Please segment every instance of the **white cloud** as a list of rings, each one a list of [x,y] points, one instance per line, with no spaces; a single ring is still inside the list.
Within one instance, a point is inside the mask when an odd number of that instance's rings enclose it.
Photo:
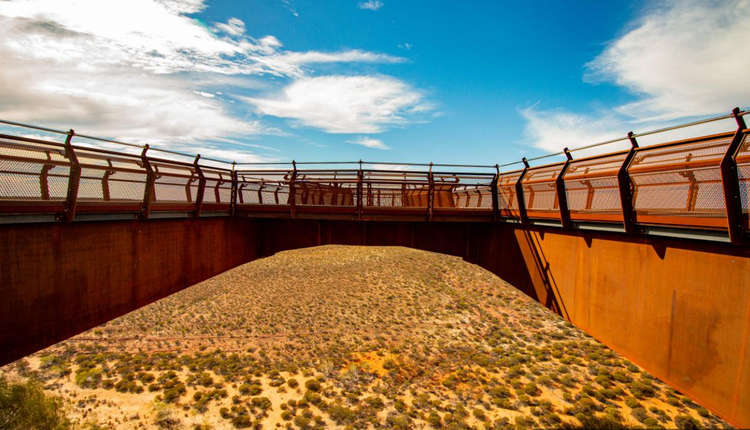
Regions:
[[[625,136],[628,131],[642,132],[684,122],[690,118],[727,113],[735,106],[744,107],[750,100],[750,86],[745,75],[750,68],[750,58],[742,50],[750,38],[750,2],[739,0],[718,1],[714,0],[669,0],[647,10],[637,22],[631,24],[631,29],[609,44],[587,67],[586,80],[593,83],[610,81],[632,92],[638,100],[608,110],[599,109],[593,114],[572,113],[563,109],[542,109],[534,107],[520,111],[526,120],[525,137],[532,145],[550,152],[556,152],[567,146],[573,148]],[[637,139],[642,145],[731,130],[736,126],[729,120],[674,131]],[[627,147],[627,143],[599,147],[589,152],[607,152]]]
[[[385,4],[378,0],[366,0],[368,1],[361,2],[357,5],[360,9],[376,11],[383,7],[384,5]]]
[[[325,76],[298,79],[284,89],[282,94],[273,98],[244,98],[262,114],[292,119],[299,124],[320,129],[330,133],[378,133],[395,126],[404,125],[417,120],[414,117],[429,111],[432,107],[423,100],[423,95],[402,81],[390,77],[378,76]]]
[[[365,136],[361,136],[351,140],[347,141],[347,143],[355,144],[369,148],[385,150],[391,149],[380,140],[372,138]]]
[[[571,113],[561,110],[541,110],[534,106],[520,111],[526,121],[525,136],[536,147],[550,153],[558,152],[567,147],[571,149],[624,136],[628,131],[622,121],[615,118],[611,115],[606,115],[595,117]],[[603,152],[608,152],[620,148],[606,147]]]
[[[357,62],[388,63],[403,61],[395,57],[356,50],[329,53],[285,51],[280,41],[271,35],[256,40],[246,36],[244,23],[236,18],[211,26],[187,15],[201,12],[205,7],[204,0],[7,0],[0,3],[0,118],[54,126],[80,128],[86,132],[120,139],[177,145],[193,145],[195,151],[205,148],[217,151],[206,141],[219,141],[244,136],[279,132],[253,119],[243,120],[232,114],[233,90],[258,89],[268,85],[248,76],[274,75],[288,79],[304,79],[309,73],[308,66],[323,63]]]
[[[295,65],[302,65],[320,63],[360,62],[379,63],[399,63],[407,61],[404,58],[391,56],[386,54],[374,53],[357,50],[351,50],[342,52],[328,53],[311,51],[309,52],[286,52],[280,56],[286,62]]]
[[[231,18],[225,23],[219,23],[215,25],[217,31],[226,33],[232,36],[242,36],[245,32],[245,25],[243,21],[237,18]]]
[[[636,23],[634,28],[610,44],[605,51],[589,64],[588,79],[611,81],[632,91],[641,100],[618,107],[618,111],[639,120],[648,119],[668,119],[725,112],[736,106],[742,106],[750,101],[750,86],[747,82],[747,74],[750,69],[750,58],[745,51],[750,35],[750,2],[743,0],[669,0],[652,9]]]

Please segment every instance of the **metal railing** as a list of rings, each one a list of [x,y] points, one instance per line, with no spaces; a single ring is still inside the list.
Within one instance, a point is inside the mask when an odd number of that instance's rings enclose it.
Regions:
[[[124,214],[131,217],[225,215],[288,217],[342,217],[348,219],[396,219],[510,221],[524,223],[555,223],[567,229],[583,225],[619,226],[630,235],[642,232],[647,225],[716,232],[735,244],[742,244],[747,233],[750,208],[750,149],[744,117],[747,113],[736,108],[731,114],[620,138],[503,165],[467,165],[367,162],[240,163],[80,134],[3,120],[3,124],[65,135],[65,143],[0,133],[0,215],[46,214],[68,223],[83,215]],[[731,118],[735,120],[737,128],[723,133],[640,147],[636,138]],[[575,159],[572,153],[618,142],[629,142],[631,149]],[[127,146],[132,153],[74,144],[74,137]],[[566,160],[533,167],[528,162],[564,155]],[[500,172],[500,168],[522,163],[523,168]],[[183,161],[158,156],[162,154],[183,157]]]

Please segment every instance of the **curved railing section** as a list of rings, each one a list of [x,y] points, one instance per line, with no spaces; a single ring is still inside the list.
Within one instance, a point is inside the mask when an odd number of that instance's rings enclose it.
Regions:
[[[233,216],[327,218],[361,220],[392,219],[442,221],[453,220],[555,225],[565,228],[594,228],[623,231],[629,234],[668,234],[727,241],[737,245],[746,244],[750,206],[750,143],[744,117],[747,112],[735,109],[732,114],[623,138],[500,166],[417,164],[365,162],[341,163],[237,163],[126,143],[7,121],[1,123],[67,135],[64,143],[18,135],[0,134],[0,223],[56,220],[65,222],[117,217],[147,218],[185,216]],[[637,138],[733,117],[738,127],[727,132],[640,147]],[[629,142],[631,149],[577,158],[572,153],[620,141]],[[127,151],[115,151],[73,143],[76,137],[128,146]],[[531,167],[529,162],[555,156],[565,156],[563,161]],[[520,164],[520,168],[502,172],[500,168]]]

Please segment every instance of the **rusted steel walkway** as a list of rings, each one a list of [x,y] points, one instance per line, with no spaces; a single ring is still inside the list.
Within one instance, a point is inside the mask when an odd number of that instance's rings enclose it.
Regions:
[[[33,128],[67,135],[64,143],[0,134],[0,216],[0,222],[95,220],[104,218],[145,219],[153,217],[250,216],[353,219],[360,220],[445,220],[555,224],[563,228],[592,228],[621,230],[629,234],[671,233],[742,244],[747,236],[750,181],[750,152],[743,110],[735,109],[731,115],[699,121],[693,125],[734,117],[737,127],[724,133],[641,147],[637,143],[638,137],[669,131],[678,127],[638,135],[631,133],[623,138],[519,162],[521,168],[504,172],[497,166],[472,166],[359,162],[349,163],[291,163],[286,167],[261,163],[236,163],[196,156],[181,161],[187,154],[119,142],[38,127]],[[626,140],[631,149],[574,159],[573,152]],[[533,167],[528,162],[563,154],[567,160]],[[119,145],[122,150],[116,151],[73,143],[77,137],[88,143]]]
[[[734,123],[726,132],[639,147],[638,139],[658,137],[682,126],[640,134],[519,162],[515,171],[508,166],[467,166],[362,162],[340,163],[240,164],[32,126],[28,127],[63,136],[64,142],[24,136],[24,131],[0,137],[0,364],[5,364],[246,262],[283,250],[324,244],[399,245],[456,255],[483,266],[738,426],[750,427],[750,361],[746,359],[750,336],[750,255],[748,219],[750,208],[750,143],[743,110],[735,109],[731,114],[690,124],[694,126],[720,120]],[[577,157],[617,142],[627,144],[628,150]],[[563,160],[540,166],[530,164],[555,156]]]

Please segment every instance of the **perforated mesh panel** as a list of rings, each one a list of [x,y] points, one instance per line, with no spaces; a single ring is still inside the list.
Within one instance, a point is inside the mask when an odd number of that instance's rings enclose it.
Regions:
[[[726,216],[723,190],[721,182],[720,163],[732,139],[731,135],[703,141],[688,142],[675,146],[638,149],[629,171],[634,187],[633,205],[639,222],[671,224],[681,224],[686,222],[679,219],[694,218],[722,218]]]
[[[741,202],[744,214],[750,213],[750,141],[747,134],[744,137],[739,149],[737,159],[738,175],[739,179]]]
[[[82,203],[93,203],[100,202],[109,204],[119,202],[136,202],[143,201],[147,177],[147,172],[139,157],[133,156],[131,157],[99,153],[93,150],[82,148],[76,148],[76,156],[81,167],[81,175],[78,192],[78,201]]]
[[[203,167],[201,167],[205,180],[205,188],[203,198],[203,204],[230,204],[231,202],[232,178],[231,171],[214,169]]]
[[[238,192],[237,201],[238,205],[246,204],[279,205],[285,205],[289,203],[289,192],[288,181],[292,175],[292,171],[244,171],[238,173]]]
[[[352,206],[356,205],[356,200],[358,173],[355,171],[343,171],[309,171],[299,172],[295,184],[295,204],[299,205],[320,206]]]
[[[492,209],[492,182],[494,179],[494,175],[485,173],[459,173],[453,174],[437,172],[433,174],[435,182],[436,190],[435,207],[444,207],[460,209]]]
[[[8,138],[0,138],[0,200],[33,202],[34,201],[65,201],[67,194],[70,166],[64,150],[59,144],[39,142],[30,142]]]
[[[363,193],[362,204],[366,207],[394,207],[417,208],[427,208],[429,196],[429,175],[425,172],[408,172],[365,171],[363,178]]]
[[[567,203],[571,219],[584,220],[591,219],[591,215],[607,215],[622,220],[622,208],[617,175],[627,156],[627,151],[609,156],[571,161],[564,178],[566,193]]]
[[[563,167],[563,163],[559,163],[551,165],[528,170],[522,181],[523,189],[523,196],[526,210],[532,216],[531,212],[549,212],[551,216],[559,217],[559,206],[555,181]]]
[[[196,200],[199,182],[199,177],[194,168],[186,166],[165,164],[164,162],[151,163],[156,175],[154,187],[154,203],[194,203]]]
[[[453,192],[455,204],[457,208],[481,208],[492,209],[492,186],[458,186]]]
[[[523,171],[517,171],[502,173],[498,176],[497,190],[498,196],[498,206],[501,216],[516,218],[520,218],[518,199],[515,186]]]

